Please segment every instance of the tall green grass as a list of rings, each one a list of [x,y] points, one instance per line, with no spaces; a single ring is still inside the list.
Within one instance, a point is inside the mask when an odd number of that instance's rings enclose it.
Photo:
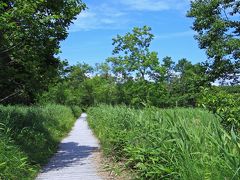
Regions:
[[[130,168],[138,174],[137,179],[182,179],[186,180],[201,179],[238,179],[240,176],[240,149],[239,138],[232,130],[231,134],[227,134],[221,126],[218,119],[213,115],[200,109],[167,109],[147,108],[143,110],[136,110],[125,107],[116,107],[99,105],[98,107],[93,107],[88,110],[88,119],[91,127],[100,140],[103,149],[106,154],[115,157],[117,160],[125,162],[126,168]]]
[[[75,119],[71,108],[59,105],[47,105],[42,107],[38,106],[31,107],[13,106],[0,106],[0,139],[1,137],[0,146],[0,179],[33,179],[38,171],[41,165],[45,164],[50,156],[56,151],[59,142],[69,131],[74,123]]]

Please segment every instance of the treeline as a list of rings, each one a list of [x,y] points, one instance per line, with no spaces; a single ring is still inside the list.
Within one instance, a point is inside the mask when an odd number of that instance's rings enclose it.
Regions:
[[[200,5],[192,3],[188,16],[195,18],[194,27],[199,34],[197,39],[199,43],[207,46],[201,46],[201,48],[205,48],[209,57],[209,61],[193,64],[188,60],[183,58],[176,62],[169,57],[159,60],[157,52],[151,51],[150,46],[154,36],[151,31],[151,28],[146,26],[133,28],[132,32],[129,32],[124,35],[117,35],[113,40],[113,46],[112,57],[107,58],[105,62],[97,64],[94,68],[87,64],[80,64],[72,66],[68,66],[66,61],[62,61],[56,57],[59,51],[59,43],[67,37],[67,30],[71,22],[80,12],[86,8],[86,5],[79,0],[73,1],[60,1],[56,4],[53,0],[47,1],[22,1],[18,0],[14,1],[0,1],[0,17],[1,21],[0,28],[0,103],[5,104],[34,104],[40,102],[53,102],[70,105],[90,106],[98,103],[117,104],[124,104],[138,107],[148,105],[160,107],[187,106],[196,106],[201,89],[211,87],[211,83],[218,79],[231,79],[233,84],[238,84],[239,76],[238,57],[236,53],[239,48],[234,45],[227,47],[235,53],[232,59],[236,59],[236,64],[226,58],[232,53],[229,51],[217,54],[217,50],[213,44],[206,44],[212,41],[211,37],[203,39],[210,34],[201,34],[201,30],[209,28],[198,24],[199,14],[194,14],[199,10]],[[231,40],[238,43],[238,39],[234,37],[238,29],[232,33]],[[220,21],[219,17],[216,17],[216,24]],[[234,89],[238,92],[238,85]],[[232,5],[235,13],[235,4]],[[227,19],[231,23],[232,19]],[[226,29],[231,28],[227,25]],[[219,34],[218,38],[221,39]]]
[[[176,65],[170,57],[167,57],[162,60],[162,64],[158,64],[155,68],[161,69],[160,73],[153,70],[149,77],[149,73],[145,79],[141,78],[143,77],[137,78],[135,74],[130,74],[123,78],[123,77],[114,74],[114,67],[107,63],[98,64],[94,67],[87,64],[79,64],[71,67],[69,73],[61,79],[61,81],[51,86],[48,91],[39,96],[39,100],[41,103],[48,102],[58,103],[68,105],[91,106],[101,103],[112,104],[124,104],[137,107],[149,105],[160,107],[191,106],[195,107],[201,90],[200,86],[210,86],[210,83],[204,79],[204,68],[199,64],[194,65],[189,61],[185,59],[180,59]]]
[[[47,102],[51,102],[69,105],[90,106],[101,103],[112,104],[124,104],[136,107],[149,106],[154,106],[163,108],[180,106],[187,107],[196,107],[198,100],[201,96],[201,93],[204,88],[210,88],[213,83],[208,71],[208,67],[203,63],[192,64],[191,61],[184,58],[177,62],[173,61],[171,57],[165,57],[160,61],[156,52],[152,52],[148,49],[153,38],[150,27],[145,26],[141,28],[134,28],[132,32],[128,33],[123,36],[118,35],[113,41],[114,48],[112,57],[107,58],[105,62],[97,64],[94,67],[84,63],[65,68],[64,72],[58,82],[49,87],[49,91],[42,94],[38,99],[42,103]],[[239,86],[223,86],[218,90],[225,89],[230,92],[239,93]]]

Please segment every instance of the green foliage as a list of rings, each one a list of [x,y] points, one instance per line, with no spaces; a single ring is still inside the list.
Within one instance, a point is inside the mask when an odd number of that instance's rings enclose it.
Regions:
[[[213,80],[220,78],[225,78],[232,79],[237,82],[239,82],[240,62],[240,38],[239,40],[240,32],[239,26],[240,24],[239,18],[240,10],[240,2],[235,0],[229,0],[225,1],[221,0],[196,0],[191,2],[191,8],[188,13],[188,16],[194,18],[193,28],[198,34],[195,36],[199,43],[200,48],[205,49],[207,54],[212,61],[206,63],[206,65],[209,69],[209,79]]]
[[[49,91],[45,92],[38,97],[38,101],[41,105],[49,102],[66,105],[71,106],[87,107],[98,103],[115,104],[117,97],[117,87],[115,83],[114,78],[109,75],[104,68],[108,68],[102,64],[97,66],[98,75],[92,76],[94,77],[89,77],[93,70],[93,67],[89,66],[90,65],[83,63],[85,64],[78,64],[74,66],[70,67],[69,74],[60,82],[49,87]]]
[[[126,168],[130,168],[135,171],[138,175],[137,179],[231,179],[238,179],[240,171],[239,172],[240,160],[240,139],[233,131],[230,135],[224,130],[220,124],[218,119],[212,114],[200,109],[166,109],[148,108],[141,110],[132,109],[122,106],[113,107],[100,105],[100,106],[90,108],[88,111],[88,119],[91,127],[100,140],[103,149],[106,154],[115,157],[117,160],[122,161],[126,164]]]
[[[142,107],[148,105],[159,107],[195,107],[198,99],[200,95],[201,87],[211,87],[211,82],[208,75],[208,67],[201,63],[193,64],[188,60],[184,58],[179,60],[178,62],[174,62],[171,57],[167,57],[163,58],[161,64],[158,60],[157,54],[149,50],[150,46],[154,36],[151,32],[151,28],[145,26],[141,28],[134,27],[132,31],[122,36],[118,35],[113,40],[114,49],[113,50],[113,57],[109,57],[105,62],[98,64],[94,67],[87,64],[79,64],[65,68],[69,71],[62,78],[60,82],[49,87],[47,92],[40,94],[38,101],[41,103],[49,102],[72,106],[75,105],[82,107],[87,107],[101,103],[108,104],[124,104],[135,107]],[[151,52],[155,55],[151,56]]]
[[[124,79],[131,78],[133,74],[137,76],[135,77],[144,79],[152,76],[156,67],[159,64],[157,54],[156,52],[150,52],[149,48],[154,36],[151,32],[151,28],[146,26],[141,27],[143,28],[134,27],[131,33],[127,33],[123,36],[117,35],[117,37],[113,39],[113,45],[115,46],[113,51],[113,55],[118,55],[115,57],[108,58],[108,62],[111,62],[113,66],[114,72],[116,76],[120,76]]]
[[[34,102],[37,94],[47,89],[49,84],[56,81],[59,76],[59,70],[62,66],[61,61],[54,56],[59,53],[60,41],[65,39],[67,36],[67,29],[71,23],[80,12],[85,9],[85,4],[80,0],[59,0],[56,4],[55,0],[3,0],[5,1],[0,0],[0,81],[0,100],[4,99],[3,103],[21,103],[28,104]]]
[[[17,179],[33,179],[36,174],[39,167],[34,165],[30,164],[27,156],[8,138],[0,132],[0,139],[1,137],[0,146],[0,179],[4,179],[2,180],[8,179],[12,180]]]
[[[176,65],[169,56],[163,59],[163,65],[159,64],[151,80],[146,80],[142,78],[137,79],[128,77],[124,81],[120,80],[118,76],[114,74],[114,69],[111,69],[111,65],[106,62],[101,64],[97,64],[96,69],[86,64],[78,64],[69,68],[70,70],[68,74],[60,82],[49,87],[49,90],[38,97],[38,102],[43,103],[49,102],[71,106],[76,105],[82,107],[86,107],[100,103],[111,104],[124,104],[136,107],[141,107],[147,104],[159,107],[191,106],[195,106],[197,97],[199,96],[200,90],[199,86],[210,86],[204,73],[206,69],[199,64],[193,65],[185,59],[180,60]]]
[[[79,106],[73,105],[74,106],[70,106],[70,107],[75,118],[79,118],[82,112],[82,110]]]
[[[48,158],[51,157],[56,150],[59,142],[68,132],[71,128],[75,120],[71,109],[67,107],[59,105],[47,105],[43,107],[37,106],[32,107],[12,106],[0,106],[0,134],[1,140],[0,145],[0,179],[33,179],[37,172],[40,166],[47,162]]]
[[[240,93],[240,85],[236,85],[232,86],[219,86],[214,88],[218,88],[220,90],[226,91],[226,92],[231,94],[234,95],[239,95]]]
[[[202,91],[202,95],[198,103],[207,109],[220,116],[222,121],[222,123],[229,131],[233,126],[233,128],[238,130],[238,134],[240,131],[240,94],[230,94],[225,91],[221,90],[218,89],[220,88],[214,88],[210,89],[205,89]]]
[[[188,106],[196,106],[196,99],[200,91],[199,87],[209,85],[209,82],[205,74],[207,69],[200,64],[192,65],[187,59],[181,59],[176,65],[171,57],[165,57],[162,64],[160,64],[156,52],[150,52],[149,48],[154,36],[151,32],[151,28],[146,26],[145,26],[141,28],[134,27],[132,31],[127,33],[123,36],[117,35],[117,37],[113,39],[113,43],[114,47],[113,52],[114,57],[107,58],[107,61],[111,68],[110,68],[117,84],[118,90],[118,98],[117,102],[120,104],[125,104],[139,107],[144,104],[153,105],[159,107]]]

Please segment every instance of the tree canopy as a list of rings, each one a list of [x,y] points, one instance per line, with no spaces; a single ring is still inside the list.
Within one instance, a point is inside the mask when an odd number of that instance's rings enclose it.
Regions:
[[[147,26],[143,26],[142,28],[135,27],[132,31],[127,33],[123,36],[117,35],[117,37],[113,39],[113,43],[114,47],[113,52],[114,57],[109,58],[107,62],[112,62],[114,69],[116,73],[120,73],[124,77],[129,76],[136,75],[136,78],[140,78],[143,79],[151,77],[153,73],[154,69],[159,63],[157,55],[157,52],[150,52],[149,48],[154,36],[151,32],[151,28]]]
[[[239,20],[240,13],[240,1],[232,0],[196,0],[191,2],[191,7],[188,13],[188,17],[192,17],[194,19],[193,28],[198,34],[194,37],[198,40],[200,48],[205,49],[208,56],[211,61],[205,62],[208,67],[209,78],[213,81],[219,78],[230,79],[234,81],[235,83],[239,82],[240,66],[240,18]]]
[[[37,93],[43,91],[58,75],[61,64],[60,60],[55,56],[59,51],[59,43],[67,37],[67,29],[76,15],[85,9],[85,4],[80,0],[58,0],[57,3],[53,0],[5,0],[0,2],[0,85],[0,100],[12,95],[15,95],[10,98],[8,98],[4,101],[20,101],[31,102]],[[10,100],[14,98],[16,100]]]

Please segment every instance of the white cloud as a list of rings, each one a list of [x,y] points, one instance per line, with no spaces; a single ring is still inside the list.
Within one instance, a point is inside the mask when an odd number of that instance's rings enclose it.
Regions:
[[[171,9],[177,10],[181,10],[186,9],[186,5],[189,4],[189,0],[119,0],[115,1],[105,0],[105,2],[103,3],[88,4],[89,9],[85,11],[80,14],[70,27],[69,31],[72,32],[81,31],[85,31],[97,29],[121,29],[127,27],[131,21],[132,22],[136,21],[133,11],[154,11],[173,10]]]
[[[127,6],[131,9],[138,10],[147,10],[154,11],[165,10],[169,9],[169,4],[163,1],[144,0],[122,0],[121,3]]]
[[[96,6],[91,7],[87,10],[78,15],[76,20],[75,20],[71,26],[69,31],[71,32],[82,31],[98,29],[113,29],[120,28],[127,24],[128,20],[129,19],[123,17],[126,16],[126,13],[122,12],[119,10],[115,8],[111,7],[107,4],[100,4],[100,5],[96,7]]]
[[[120,3],[127,6],[129,9],[141,11],[160,11],[174,9],[180,9],[186,6],[189,1],[190,0],[120,0]]]
[[[155,36],[156,39],[165,39],[174,38],[181,37],[194,36],[195,32],[191,30],[188,31],[178,32],[164,34]]]

